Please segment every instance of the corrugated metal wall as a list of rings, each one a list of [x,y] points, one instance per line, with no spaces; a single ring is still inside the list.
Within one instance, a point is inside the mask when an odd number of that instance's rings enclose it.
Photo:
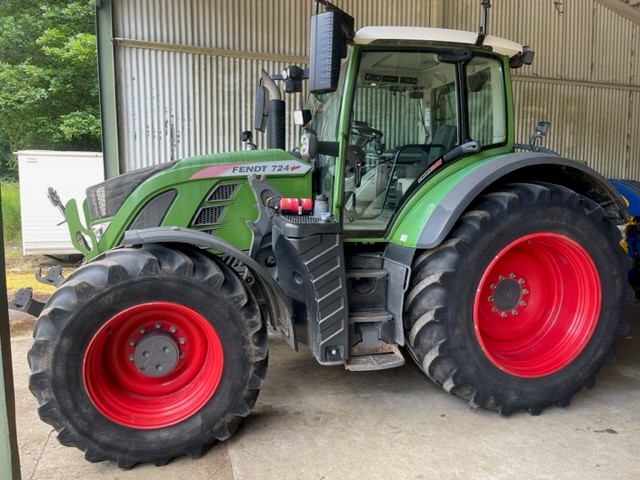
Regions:
[[[255,88],[261,67],[274,74],[290,63],[304,64],[308,49],[308,29],[311,0],[113,0],[121,172],[186,156],[241,148],[239,131],[252,128]],[[640,63],[637,56],[640,43],[640,14],[618,1],[634,14],[625,16],[604,6],[616,0],[522,0],[516,1],[496,0],[490,12],[489,33],[532,45],[537,55],[534,65],[517,71],[514,86],[518,139],[526,140],[539,119],[552,121],[552,131],[544,144],[566,156],[585,159],[604,175],[639,179],[640,173]],[[356,19],[357,27],[374,24],[444,26],[477,31],[480,7],[479,0],[396,0],[391,7],[388,0],[335,0]],[[297,128],[289,124],[288,145],[295,144]],[[290,109],[302,105],[301,95],[287,99]],[[254,139],[262,146],[263,136]]]
[[[308,29],[312,6],[311,0],[240,1],[236,0],[114,0],[114,27],[121,172],[187,156],[243,148],[238,137],[242,130],[253,129],[254,91],[262,67],[270,73],[278,72],[291,63],[304,64],[308,53]],[[341,2],[361,26],[376,24],[438,26],[442,21],[439,9],[428,0],[396,0],[390,9],[388,0],[355,0]],[[297,138],[298,129],[290,123],[287,144],[294,145]],[[303,98],[300,94],[295,99],[288,96],[287,101],[290,108],[302,106]],[[257,134],[256,143],[263,145],[263,135]]]
[[[640,14],[636,19],[623,16],[605,6],[606,2],[595,0],[568,1],[546,0],[521,0],[514,2],[494,1],[490,14],[489,33],[530,45],[537,52],[534,65],[515,71],[514,91],[518,138],[527,139],[539,120],[552,121],[551,133],[542,143],[566,156],[585,160],[594,168],[606,176],[640,179],[640,141],[638,137],[640,122],[640,50]],[[479,2],[475,0],[459,0],[449,7],[447,24],[462,29],[475,29],[478,22]]]

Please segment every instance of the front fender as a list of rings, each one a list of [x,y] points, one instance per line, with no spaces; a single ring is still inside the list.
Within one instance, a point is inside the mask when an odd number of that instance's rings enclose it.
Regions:
[[[608,218],[617,223],[622,223],[628,216],[625,203],[612,185],[601,175],[581,162],[545,153],[523,152],[484,159],[469,164],[447,176],[444,170],[438,183],[427,182],[410,202],[410,207],[394,228],[391,241],[400,245],[426,249],[435,247],[445,239],[459,218],[473,200],[494,184],[517,182],[538,181],[563,185],[593,200],[602,206]]]
[[[250,272],[250,276],[246,277],[244,281],[255,282],[262,292],[267,304],[269,317],[268,321],[271,326],[285,337],[292,348],[297,349],[297,343],[292,323],[292,310],[289,300],[277,282],[251,257],[244,252],[206,233],[179,227],[158,227],[154,228],[127,231],[122,242],[121,246],[132,246],[151,243],[175,243],[192,245],[198,248],[211,249],[224,253],[243,263]]]

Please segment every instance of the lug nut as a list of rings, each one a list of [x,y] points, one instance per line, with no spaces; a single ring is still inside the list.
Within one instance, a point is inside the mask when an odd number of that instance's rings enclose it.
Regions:
[[[162,326],[160,322],[156,322],[154,326],[155,326],[156,329],[161,329],[161,325]]]
[[[180,337],[178,340],[178,342],[182,345],[184,345],[186,343],[186,339],[184,337]]]
[[[170,333],[175,334],[177,330],[177,327],[175,326],[171,326],[169,329]]]
[[[503,318],[506,318],[508,314],[506,314],[508,313],[503,311],[501,314],[502,319]]]
[[[128,342],[129,345],[131,346],[135,346],[136,344],[135,340],[134,339],[130,339]]]
[[[146,329],[143,327],[142,326],[139,330],[140,335],[141,334],[145,334],[146,333]]]
[[[519,302],[520,306],[524,306],[523,307],[527,305],[528,304],[524,301],[521,301]]]

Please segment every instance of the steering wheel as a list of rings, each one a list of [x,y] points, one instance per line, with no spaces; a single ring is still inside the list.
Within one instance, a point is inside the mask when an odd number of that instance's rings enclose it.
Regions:
[[[352,137],[356,137],[354,144],[361,148],[363,148],[372,141],[381,139],[383,136],[383,132],[379,130],[373,128],[365,122],[355,121],[351,127]]]

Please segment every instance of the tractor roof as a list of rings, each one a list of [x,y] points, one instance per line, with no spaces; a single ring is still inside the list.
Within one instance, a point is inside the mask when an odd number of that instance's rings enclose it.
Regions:
[[[372,44],[389,45],[412,45],[418,43],[434,43],[456,44],[470,46],[474,46],[478,35],[477,33],[457,30],[421,27],[402,27],[373,26],[362,28],[356,32],[354,39],[355,44],[368,45]],[[510,57],[522,53],[523,47],[518,43],[502,38],[491,36],[487,36],[484,41],[484,45],[492,48],[494,52]]]

